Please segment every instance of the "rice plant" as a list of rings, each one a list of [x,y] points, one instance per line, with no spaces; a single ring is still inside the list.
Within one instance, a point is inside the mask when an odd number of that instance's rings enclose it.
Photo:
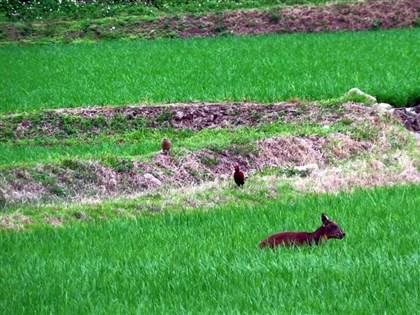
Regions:
[[[320,314],[331,312],[354,314],[415,314],[419,308],[419,223],[420,185],[359,191],[349,194],[310,196],[287,200],[267,200],[257,205],[228,205],[206,211],[170,212],[140,216],[134,219],[71,225],[63,228],[40,228],[24,232],[1,232],[0,236],[0,309],[2,314],[81,314],[176,314]],[[321,224],[320,215],[324,211],[340,225],[347,234],[343,240],[331,240],[319,247],[281,248],[276,251],[258,249],[258,242],[271,233],[281,230],[313,231]],[[112,210],[112,203],[107,206]]]
[[[366,32],[349,32],[322,34],[307,34],[206,38],[122,42],[124,41],[42,46],[5,46],[0,51],[0,66],[6,75],[0,77],[1,113],[51,108],[142,103],[205,101],[233,101],[252,100],[262,102],[280,101],[295,98],[318,100],[340,97],[352,87],[357,87],[383,101],[398,105],[410,105],[418,99],[420,80],[416,72],[420,61],[420,47],[413,44],[420,41],[420,29]]]

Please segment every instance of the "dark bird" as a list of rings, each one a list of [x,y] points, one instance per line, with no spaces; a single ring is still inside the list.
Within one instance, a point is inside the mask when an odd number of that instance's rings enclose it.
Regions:
[[[161,147],[164,154],[168,154],[171,148],[171,144],[169,140],[166,138],[165,138],[162,140]]]
[[[240,169],[239,165],[235,165],[234,170],[235,170],[233,176],[234,180],[238,187],[243,186],[245,182],[245,178],[244,174]]]

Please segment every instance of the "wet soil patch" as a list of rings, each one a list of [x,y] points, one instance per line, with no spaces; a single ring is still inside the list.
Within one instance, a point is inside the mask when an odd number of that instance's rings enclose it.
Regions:
[[[411,108],[407,108],[395,109],[395,115],[404,125],[404,127],[410,131],[420,134],[420,105]]]

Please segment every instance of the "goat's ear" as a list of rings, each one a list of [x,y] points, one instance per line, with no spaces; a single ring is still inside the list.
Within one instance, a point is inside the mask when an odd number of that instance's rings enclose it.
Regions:
[[[330,220],[326,214],[324,213],[322,213],[321,218],[321,219],[323,223],[323,225],[326,225],[329,221],[330,223]]]

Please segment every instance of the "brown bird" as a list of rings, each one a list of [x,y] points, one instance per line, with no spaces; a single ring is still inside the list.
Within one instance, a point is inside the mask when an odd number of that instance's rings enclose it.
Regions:
[[[171,148],[171,144],[170,141],[166,138],[165,137],[162,141],[161,146],[163,153],[167,155],[167,153],[168,155]]]
[[[238,187],[243,186],[245,182],[245,178],[244,174],[240,169],[239,165],[235,165],[234,170],[235,170],[233,176],[234,180]]]

